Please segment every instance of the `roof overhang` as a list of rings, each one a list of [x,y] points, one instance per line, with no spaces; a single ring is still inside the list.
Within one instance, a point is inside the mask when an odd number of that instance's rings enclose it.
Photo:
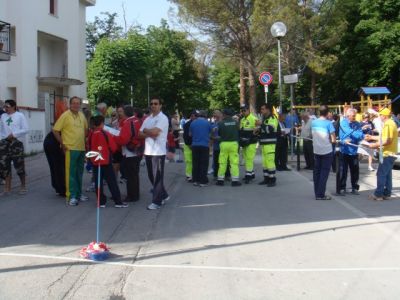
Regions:
[[[81,2],[85,4],[87,6],[95,6],[96,4],[96,0],[81,0]]]
[[[386,87],[361,87],[360,92],[360,93],[364,93],[366,95],[385,95],[390,94],[390,90]]]
[[[61,77],[38,77],[38,81],[40,85],[41,84],[51,86],[66,86],[81,85],[85,82],[83,82],[78,79],[69,78]]]

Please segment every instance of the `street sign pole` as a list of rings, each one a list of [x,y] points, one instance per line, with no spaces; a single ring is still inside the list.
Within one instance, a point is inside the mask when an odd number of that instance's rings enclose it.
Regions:
[[[265,96],[265,103],[268,103],[268,85],[266,85],[264,86]]]

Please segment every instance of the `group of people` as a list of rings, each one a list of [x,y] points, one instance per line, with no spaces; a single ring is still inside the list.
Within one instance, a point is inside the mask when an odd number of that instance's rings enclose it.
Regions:
[[[392,118],[391,110],[385,107],[378,112],[371,110],[363,115],[363,122],[356,121],[357,110],[352,108],[346,110],[345,115],[341,118],[333,116],[329,111],[327,106],[323,105],[319,109],[320,118],[312,117],[307,113],[302,114],[303,122],[300,137],[303,141],[306,168],[313,169],[314,191],[317,200],[328,200],[332,197],[325,194],[327,180],[332,167],[339,175],[339,194],[344,195],[348,192],[347,187],[348,171],[350,171],[351,188],[350,193],[354,195],[359,195],[359,161],[360,153],[368,155],[369,170],[373,172],[372,161],[373,153],[381,148],[377,173],[377,187],[374,193],[368,197],[372,200],[382,201],[391,197],[392,189],[392,171],[394,163],[397,158],[398,134],[397,124]],[[334,156],[337,144],[339,148],[339,169],[335,170]],[[374,122],[370,119],[372,114]]]
[[[196,186],[205,187],[209,182],[207,177],[209,160],[210,144],[212,148],[213,158],[213,172],[217,185],[223,186],[227,177],[230,177],[232,186],[241,186],[239,170],[239,151],[241,147],[245,166],[245,175],[243,179],[244,183],[249,184],[255,177],[254,162],[258,143],[262,150],[263,181],[259,184],[271,187],[276,185],[276,161],[281,161],[276,154],[277,144],[282,135],[282,129],[277,118],[273,113],[272,107],[266,103],[260,107],[261,119],[252,113],[248,105],[241,106],[239,119],[234,117],[234,113],[232,109],[217,110],[213,112],[213,122],[208,122],[206,111],[193,111],[183,127],[184,151],[186,178]],[[289,170],[285,162],[280,170]]]
[[[151,99],[149,112],[145,114],[129,105],[118,107],[109,125],[105,125],[107,106],[103,103],[98,104],[96,111],[91,117],[89,112],[81,113],[81,98],[71,97],[69,109],[62,114],[44,140],[44,147],[51,171],[52,185],[58,194],[67,198],[69,205],[75,206],[89,198],[82,193],[82,181],[85,160],[93,169],[92,181],[100,201],[100,206],[105,208],[107,199],[103,191],[103,180],[107,183],[116,208],[128,208],[128,202],[137,202],[140,197],[140,183],[139,176],[140,164],[144,156],[149,179],[152,185],[152,200],[148,210],[158,209],[170,198],[164,186],[164,169],[167,152],[180,147],[180,129],[183,128],[183,145],[186,179],[195,186],[206,187],[209,183],[208,174],[210,147],[212,148],[212,172],[218,186],[223,186],[229,177],[233,187],[241,185],[239,166],[241,148],[245,169],[243,182],[249,185],[255,178],[254,161],[259,144],[262,153],[263,180],[258,184],[270,187],[276,186],[276,171],[291,170],[286,167],[288,144],[293,144],[297,138],[302,138],[306,169],[313,170],[315,200],[329,200],[330,196],[326,195],[326,186],[337,145],[340,150],[340,162],[338,172],[340,172],[340,194],[346,194],[348,170],[351,178],[351,194],[359,195],[359,149],[382,149],[377,172],[377,187],[371,199],[379,201],[390,198],[392,191],[392,168],[397,156],[398,125],[391,119],[391,112],[387,107],[373,114],[378,115],[373,122],[369,119],[370,114],[363,114],[363,122],[356,122],[356,109],[348,109],[342,118],[333,117],[326,105],[322,105],[319,110],[319,118],[306,112],[301,115],[301,122],[293,111],[288,116],[276,115],[270,105],[262,103],[259,115],[252,113],[248,105],[241,105],[239,115],[235,115],[232,109],[217,110],[213,112],[212,121],[208,119],[207,112],[194,110],[185,122],[180,122],[175,114],[170,120],[162,111],[162,100],[158,98]],[[23,114],[18,112],[15,100],[7,100],[1,113],[0,124],[0,176],[4,183],[3,195],[11,191],[11,164],[13,164],[21,182],[20,194],[26,193],[23,138],[28,132],[28,124]],[[118,171],[126,181],[127,196],[122,198],[118,183]]]
[[[75,206],[89,198],[82,193],[82,178],[84,170],[85,154],[93,168],[92,180],[94,184],[97,195],[100,199],[100,207],[106,207],[106,197],[103,191],[103,180],[108,186],[116,208],[128,208],[128,202],[137,202],[140,197],[140,184],[139,175],[140,163],[144,155],[149,179],[152,185],[152,202],[147,208],[151,210],[158,209],[170,198],[164,186],[164,166],[167,147],[166,147],[169,124],[168,118],[162,112],[162,100],[157,98],[150,100],[150,112],[145,117],[140,111],[128,105],[118,108],[119,120],[114,128],[105,125],[106,106],[103,102],[99,104],[95,113],[89,119],[80,111],[81,105],[81,99],[77,97],[71,97],[69,109],[62,114],[45,140],[44,146],[51,170],[53,186],[60,195],[67,198],[69,205]],[[120,171],[126,181],[127,196],[123,200],[119,187],[115,165],[120,165]],[[64,168],[65,177],[61,178],[57,175]]]

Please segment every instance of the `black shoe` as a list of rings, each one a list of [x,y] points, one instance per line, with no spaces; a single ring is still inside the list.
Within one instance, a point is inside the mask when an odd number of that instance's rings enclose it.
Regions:
[[[359,195],[361,194],[357,191],[359,190],[353,189],[352,189],[351,194],[355,195]]]
[[[222,180],[217,180],[216,185],[220,186],[224,186],[224,181]]]
[[[267,187],[272,187],[276,186],[276,177],[272,177],[274,178],[270,178],[269,182],[267,183]]]
[[[281,169],[284,171],[290,171],[292,170],[286,167],[285,167]]]
[[[122,202],[122,203],[115,204],[114,207],[117,208],[127,208],[130,206],[126,203]]]
[[[269,183],[269,178],[264,176],[264,180],[258,183],[260,185],[265,185]]]
[[[241,186],[242,184],[238,181],[232,181],[231,186],[236,187],[237,186]]]
[[[331,197],[329,196],[326,196],[322,197],[316,197],[315,200],[331,200]]]

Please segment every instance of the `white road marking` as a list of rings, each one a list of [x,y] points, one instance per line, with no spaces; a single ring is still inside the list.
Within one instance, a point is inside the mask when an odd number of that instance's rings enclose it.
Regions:
[[[181,208],[189,208],[206,207],[220,206],[224,206],[227,204],[223,203],[211,203],[207,204],[203,204],[195,205],[190,205],[178,206]]]
[[[323,272],[383,272],[392,271],[398,272],[400,271],[400,267],[359,267],[337,268],[265,268],[243,267],[234,267],[212,266],[188,265],[161,265],[143,264],[103,261],[93,261],[81,258],[68,257],[32,254],[20,253],[0,253],[0,257],[18,257],[66,261],[87,263],[105,265],[127,267],[142,269],[163,269],[196,270],[219,271],[234,271],[255,272],[278,273],[300,273]],[[1,268],[0,273],[1,275]]]

